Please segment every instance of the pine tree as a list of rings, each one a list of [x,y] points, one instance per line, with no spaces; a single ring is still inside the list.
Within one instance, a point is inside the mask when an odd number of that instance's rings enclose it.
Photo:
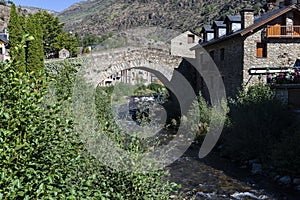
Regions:
[[[36,72],[37,75],[41,70],[43,73],[44,69],[44,57],[43,38],[42,27],[38,18],[34,15],[31,15],[27,18],[26,23],[26,32],[28,35],[33,37],[33,40],[27,41],[26,44],[26,71],[30,72],[32,71]]]
[[[56,48],[57,38],[59,35],[63,33],[63,24],[60,23],[58,18],[50,14],[45,11],[40,11],[35,14],[35,16],[40,20],[42,27],[43,37],[44,53],[46,58],[48,58],[57,57],[59,49]]]
[[[69,34],[63,31],[63,25],[65,24],[60,23],[59,19],[50,14],[45,11],[40,11],[35,14],[35,16],[41,21],[43,36],[44,54],[46,58],[54,58],[58,56],[58,52],[62,49],[65,48],[70,51],[71,55],[74,56],[77,54],[78,41],[77,41],[76,37]]]
[[[18,15],[15,4],[12,4],[11,9],[10,16],[10,20],[8,25],[8,29],[10,34],[9,42],[11,47],[10,50],[10,55],[12,60],[13,66],[15,66],[17,70],[21,72],[25,72],[26,68],[25,47],[21,44],[24,33],[23,26],[24,22],[23,18]]]

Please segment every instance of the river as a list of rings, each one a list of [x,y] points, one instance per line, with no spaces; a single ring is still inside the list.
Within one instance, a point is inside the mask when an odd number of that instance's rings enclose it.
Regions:
[[[278,185],[271,179],[262,175],[252,175],[250,169],[244,168],[237,164],[232,162],[228,159],[218,156],[221,154],[216,149],[206,157],[200,160],[198,156],[200,146],[192,144],[188,150],[177,160],[166,168],[170,173],[168,180],[182,185],[177,194],[171,195],[171,199],[177,200],[181,199],[208,200],[226,200],[230,199],[235,200],[266,200],[300,200],[300,191],[296,191],[292,189],[288,189]],[[136,113],[138,109],[138,104],[135,104],[132,99],[128,111],[128,105],[122,105],[118,107],[118,114],[120,118],[132,116],[126,119],[136,121]],[[168,131],[164,130],[158,137],[161,142],[167,144],[169,140],[173,138],[174,132],[170,130]],[[132,126],[133,121],[128,121],[127,126]]]
[[[300,200],[300,192],[290,189],[283,188],[275,183],[270,179],[261,175],[257,175],[253,176],[248,169],[241,168],[239,165],[219,156],[219,152],[215,151],[211,152],[208,156],[203,159],[198,159],[199,146],[195,145],[192,145],[181,158],[166,168],[170,171],[169,180],[180,184],[183,186],[178,191],[180,195],[172,195],[172,199],[218,200],[233,199],[241,200],[256,199],[261,200],[265,199],[272,200]]]

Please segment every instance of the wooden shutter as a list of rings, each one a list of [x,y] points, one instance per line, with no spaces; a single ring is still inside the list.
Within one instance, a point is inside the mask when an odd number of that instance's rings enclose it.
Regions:
[[[260,58],[264,57],[263,56],[263,45],[261,43],[257,43],[256,56]]]

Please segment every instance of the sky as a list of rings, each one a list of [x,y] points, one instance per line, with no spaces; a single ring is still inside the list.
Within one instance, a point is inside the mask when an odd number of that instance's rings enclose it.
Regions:
[[[81,0],[13,0],[14,4],[17,6],[21,5],[22,6],[31,6],[46,9],[53,10],[58,12],[61,11],[75,3],[78,2],[83,1]]]

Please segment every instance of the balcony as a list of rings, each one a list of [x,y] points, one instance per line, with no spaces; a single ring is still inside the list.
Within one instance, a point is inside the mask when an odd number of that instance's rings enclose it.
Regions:
[[[286,26],[278,25],[275,25],[271,26],[267,26],[267,38],[300,38],[300,25],[292,25]]]

